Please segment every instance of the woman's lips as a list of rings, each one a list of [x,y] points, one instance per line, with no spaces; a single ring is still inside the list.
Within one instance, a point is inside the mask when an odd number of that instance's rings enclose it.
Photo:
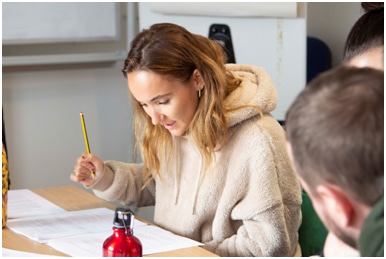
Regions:
[[[173,128],[173,126],[177,123],[175,121],[171,123],[168,123],[164,124],[164,127],[169,130]]]

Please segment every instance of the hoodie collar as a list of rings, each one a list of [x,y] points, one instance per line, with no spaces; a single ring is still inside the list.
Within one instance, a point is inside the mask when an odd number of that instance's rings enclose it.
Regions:
[[[263,113],[267,113],[272,111],[276,108],[277,102],[277,91],[270,77],[264,68],[251,65],[233,64],[226,64],[225,66],[227,70],[233,73],[235,77],[242,79],[241,86],[230,94],[225,101],[226,108],[236,108],[243,105],[256,105],[260,107]],[[227,114],[227,119],[228,127],[231,127],[258,114],[257,110],[251,107],[252,108],[239,109],[232,111]]]

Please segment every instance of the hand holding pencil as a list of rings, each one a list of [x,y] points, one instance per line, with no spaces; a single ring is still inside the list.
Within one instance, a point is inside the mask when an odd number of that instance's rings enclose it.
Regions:
[[[86,128],[85,126],[83,114],[81,113],[80,115],[83,132],[85,145],[87,150],[77,159],[76,164],[73,172],[70,176],[70,179],[75,182],[79,182],[87,187],[93,185],[95,182],[97,177],[103,172],[104,166],[103,161],[90,152],[88,141]]]
[[[84,117],[82,111],[80,114],[80,118],[83,132],[85,145],[87,154],[90,154],[90,150],[88,140],[86,128],[84,120]],[[91,175],[93,179],[95,178],[95,174],[94,171],[91,171]]]

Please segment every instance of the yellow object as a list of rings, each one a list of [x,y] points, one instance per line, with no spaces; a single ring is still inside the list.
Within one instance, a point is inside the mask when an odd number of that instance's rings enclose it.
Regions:
[[[80,114],[80,118],[83,132],[84,140],[87,154],[91,153],[90,152],[90,150],[88,140],[86,128],[84,118],[82,111]],[[92,170],[91,173],[92,178],[94,178],[95,174]]]
[[[85,124],[84,119],[83,113],[80,113],[80,118],[83,132],[84,140],[87,154],[88,153],[90,153],[89,145],[88,140],[86,128]]]
[[[9,180],[8,167],[7,156],[5,148],[3,143],[2,148],[2,227],[3,229],[6,225],[7,221],[7,209],[8,193],[9,185],[8,178]]]

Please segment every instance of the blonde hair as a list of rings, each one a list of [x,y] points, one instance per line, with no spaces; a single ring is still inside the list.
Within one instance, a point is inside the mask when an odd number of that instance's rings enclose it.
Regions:
[[[187,82],[196,68],[201,74],[205,85],[195,114],[185,134],[192,137],[204,161],[205,168],[209,168],[214,158],[214,153],[222,148],[226,144],[228,131],[225,113],[230,110],[224,105],[224,99],[241,84],[241,80],[225,69],[226,56],[224,51],[218,43],[202,36],[191,33],[181,26],[168,23],[154,24],[148,29],[142,31],[132,41],[130,50],[124,64],[123,72],[125,77],[131,72],[140,70],[151,71],[164,76],[170,76],[183,82]],[[136,147],[140,147],[144,162],[144,168],[143,178],[144,186],[157,175],[162,179],[160,172],[161,162],[168,159],[173,145],[172,137],[169,131],[160,125],[153,125],[151,119],[130,93],[134,106],[134,116],[133,125],[136,142]]]

